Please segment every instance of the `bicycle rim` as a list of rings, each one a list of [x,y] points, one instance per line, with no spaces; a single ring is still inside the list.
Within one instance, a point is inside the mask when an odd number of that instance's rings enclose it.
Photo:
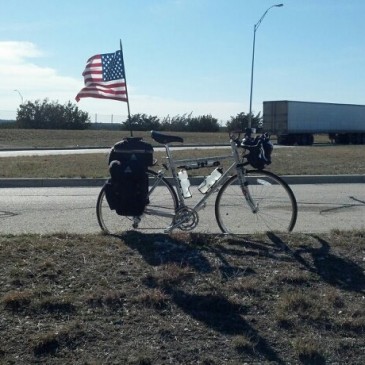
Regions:
[[[177,207],[177,199],[176,194],[173,188],[165,178],[159,179],[157,174],[152,171],[148,171],[149,181],[149,203],[146,207],[144,213],[139,217],[140,221],[137,228],[133,227],[134,222],[134,217],[118,215],[115,211],[110,209],[105,196],[104,188],[100,191],[97,202],[96,210],[98,223],[101,228],[105,233],[117,235],[130,230],[137,229],[141,231],[156,232],[161,231],[168,227],[171,223]]]
[[[253,233],[260,233],[270,231],[292,231],[295,225],[297,217],[297,205],[295,197],[289,186],[280,178],[274,174],[267,171],[253,171],[247,171],[248,189],[253,200],[257,208],[257,212],[253,212],[246,199],[239,183],[237,175],[232,177],[223,185],[218,194],[215,205],[215,213],[218,224],[222,232],[235,235]]]

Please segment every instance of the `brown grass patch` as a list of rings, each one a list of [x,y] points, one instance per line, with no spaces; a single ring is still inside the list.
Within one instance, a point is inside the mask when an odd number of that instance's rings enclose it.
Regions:
[[[0,295],[2,310],[0,325],[4,334],[0,343],[0,363],[60,363],[91,364],[104,363],[143,364],[220,364],[224,358],[231,364],[252,363],[305,364],[364,363],[365,321],[364,299],[365,287],[363,231],[344,232],[336,231],[329,234],[314,235],[292,234],[247,236],[235,239],[219,236],[199,234],[161,235],[129,233],[120,238],[101,235],[79,235],[59,234],[50,236],[38,235],[0,236]],[[318,248],[325,247],[325,252]]]

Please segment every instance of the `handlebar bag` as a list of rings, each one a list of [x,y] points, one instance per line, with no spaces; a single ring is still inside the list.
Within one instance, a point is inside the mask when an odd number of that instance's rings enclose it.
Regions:
[[[253,168],[261,170],[265,168],[265,166],[271,164],[271,155],[273,150],[273,146],[272,142],[268,139],[264,139],[261,145],[251,149],[250,150],[249,154],[247,155],[247,159],[250,164]]]

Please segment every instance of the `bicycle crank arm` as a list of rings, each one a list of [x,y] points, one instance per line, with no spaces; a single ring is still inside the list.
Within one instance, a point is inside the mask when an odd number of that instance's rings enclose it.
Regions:
[[[194,210],[190,208],[186,207],[182,207],[184,208],[181,208],[177,211],[175,216],[171,225],[165,229],[165,233],[171,232],[173,229],[178,228],[184,231],[189,231],[194,229],[197,225],[199,221],[198,213]]]

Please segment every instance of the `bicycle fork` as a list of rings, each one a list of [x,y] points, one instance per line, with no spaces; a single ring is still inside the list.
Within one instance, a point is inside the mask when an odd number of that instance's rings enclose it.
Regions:
[[[245,176],[242,171],[238,171],[237,173],[239,182],[241,189],[246,201],[251,209],[252,213],[255,214],[259,211],[259,203],[255,203],[255,202],[252,197],[250,191],[248,187],[249,184]]]

